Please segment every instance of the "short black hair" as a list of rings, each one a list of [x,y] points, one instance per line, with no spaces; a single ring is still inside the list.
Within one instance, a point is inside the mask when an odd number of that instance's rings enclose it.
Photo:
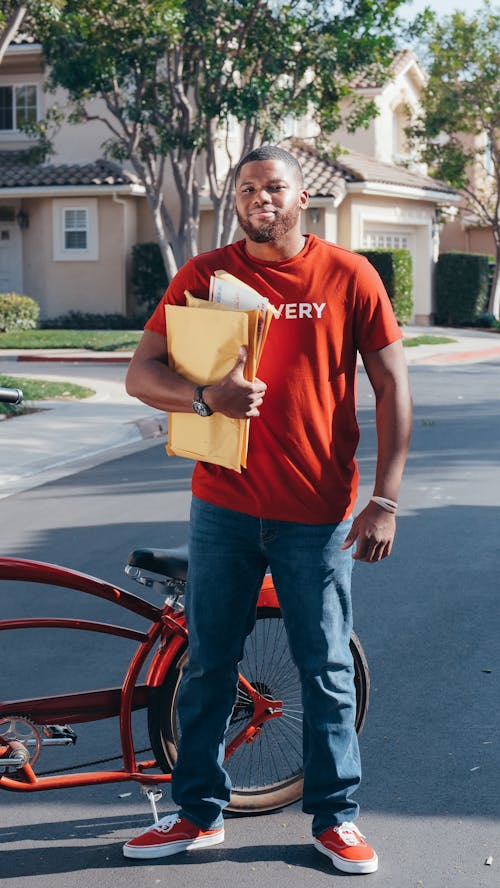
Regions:
[[[234,177],[234,182],[237,182],[242,170],[243,166],[251,162],[270,160],[276,160],[284,162],[287,166],[291,168],[301,184],[304,185],[304,179],[302,169],[296,157],[289,152],[277,146],[268,145],[264,145],[254,149],[242,158],[239,162],[235,170]]]

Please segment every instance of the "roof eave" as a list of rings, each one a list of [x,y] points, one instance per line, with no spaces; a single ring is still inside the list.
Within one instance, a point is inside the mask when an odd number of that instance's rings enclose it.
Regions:
[[[6,55],[15,54],[42,53],[43,49],[41,43],[23,43],[17,44],[11,43],[6,51]]]
[[[435,190],[431,188],[421,188],[413,186],[405,186],[388,183],[383,183],[375,181],[347,182],[347,187],[348,193],[361,194],[384,197],[385,196],[396,196],[401,198],[421,201],[424,200],[436,203],[450,202],[453,203],[459,200],[459,196],[455,192],[441,191]]]
[[[77,186],[73,185],[59,186],[13,186],[6,188],[0,187],[0,198],[57,197],[82,197],[111,195],[115,193],[131,196],[144,196],[145,188],[141,185],[133,183],[129,184],[105,185],[83,185]]]

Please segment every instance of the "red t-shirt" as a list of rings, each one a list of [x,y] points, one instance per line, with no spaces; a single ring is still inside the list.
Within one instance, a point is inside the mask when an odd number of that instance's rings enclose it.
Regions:
[[[193,475],[192,492],[202,500],[261,518],[319,524],[342,521],[353,509],[357,493],[358,473],[355,456],[359,435],[355,412],[356,353],[375,351],[402,337],[380,276],[365,258],[309,234],[304,249],[293,258],[275,262],[258,260],[247,253],[244,240],[190,259],[174,278],[145,328],[165,335],[164,304],[185,304],[185,288],[198,298],[208,298],[209,277],[218,268],[231,273],[267,296],[281,314],[272,321],[257,375],[268,385],[259,417],[250,419],[248,468],[239,473],[207,463],[197,463]]]

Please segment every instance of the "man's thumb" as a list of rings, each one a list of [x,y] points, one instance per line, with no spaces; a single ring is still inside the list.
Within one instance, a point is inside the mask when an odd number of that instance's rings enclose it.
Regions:
[[[241,369],[243,371],[247,358],[247,350],[245,346],[240,346],[235,364],[233,370],[237,370]]]
[[[341,550],[346,550],[352,547],[352,546],[356,540],[357,535],[354,529],[352,527],[350,531],[343,542],[340,547]]]

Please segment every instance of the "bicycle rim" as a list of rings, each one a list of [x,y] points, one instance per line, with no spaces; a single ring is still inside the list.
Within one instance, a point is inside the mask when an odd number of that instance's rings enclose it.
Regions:
[[[224,763],[232,784],[231,801],[226,811],[243,814],[271,811],[301,799],[303,786],[302,757],[302,706],[300,681],[298,671],[291,658],[284,623],[279,608],[258,608],[256,625],[246,641],[240,672],[262,696],[282,701],[283,709],[280,717],[268,719],[262,726],[260,733],[249,743],[243,742]],[[152,689],[148,717],[151,744],[159,765],[165,770],[170,770],[175,764],[180,733],[177,715],[177,702],[183,667],[188,655],[184,648],[170,669],[161,687]],[[367,666],[359,640],[353,633],[350,645],[354,660],[357,701],[356,728],[360,730],[365,718],[368,701],[369,682]],[[226,737],[227,744],[250,722],[254,707],[244,689],[239,685],[237,698]]]

